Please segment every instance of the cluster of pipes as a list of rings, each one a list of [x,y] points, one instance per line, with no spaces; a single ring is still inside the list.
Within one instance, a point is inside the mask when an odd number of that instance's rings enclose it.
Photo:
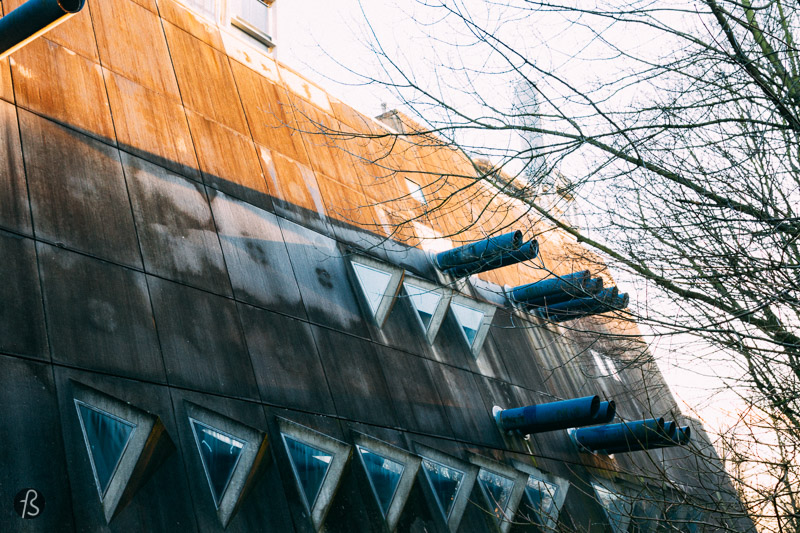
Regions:
[[[525,435],[567,429],[571,438],[581,451],[606,454],[611,454],[686,445],[691,439],[691,430],[689,426],[679,427],[675,421],[666,422],[661,418],[611,424],[617,414],[614,401],[601,401],[598,395],[509,409],[504,409],[494,406],[493,415],[500,431]]]
[[[538,242],[534,239],[523,243],[522,231],[517,230],[510,233],[486,239],[436,254],[433,259],[436,267],[441,271],[455,278],[459,278],[537,258],[539,250]]]
[[[617,287],[604,288],[602,278],[592,278],[588,269],[507,289],[507,298],[540,317],[559,322],[626,308],[630,302],[627,293],[619,293]],[[538,256],[539,248],[537,240],[523,242],[522,232],[517,230],[510,233],[486,239],[436,254],[433,258],[435,266],[441,271],[455,278],[463,277],[533,259]]]

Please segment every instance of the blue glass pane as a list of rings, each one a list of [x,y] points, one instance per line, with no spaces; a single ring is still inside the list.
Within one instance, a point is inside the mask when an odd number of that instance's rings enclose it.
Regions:
[[[359,452],[367,473],[373,490],[376,496],[384,517],[387,513],[395,492],[398,486],[404,469],[404,465],[400,463],[386,458],[358,445],[357,447]]]
[[[554,499],[557,489],[556,485],[543,481],[530,475],[526,484],[524,506],[528,508],[523,510],[525,516],[536,523],[544,525],[554,508]]]
[[[135,429],[136,425],[99,409],[90,406],[82,402],[75,400],[84,437],[100,497],[104,497],[114,473],[126,447]]]
[[[499,519],[504,518],[506,509],[514,486],[513,480],[507,478],[486,470],[481,469],[478,477],[478,481],[482,491],[489,504],[492,513]]]
[[[422,464],[423,470],[432,488],[438,504],[445,518],[448,519],[454,503],[461,483],[464,477],[464,473],[440,463],[427,459],[423,459]]]
[[[303,491],[309,510],[313,509],[313,507],[331,463],[333,455],[313,447],[283,434],[283,436],[295,475]]]
[[[203,465],[216,507],[218,507],[239,460],[246,443],[228,434],[190,418],[190,421]]]

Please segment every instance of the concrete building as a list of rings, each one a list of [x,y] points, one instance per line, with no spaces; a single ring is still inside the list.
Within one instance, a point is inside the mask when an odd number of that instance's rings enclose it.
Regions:
[[[499,431],[492,406],[519,407],[593,395],[615,400],[621,420],[681,416],[652,362],[631,359],[616,341],[580,333],[619,331],[624,323],[608,318],[580,318],[567,327],[534,316],[509,302],[501,289],[584,268],[571,252],[576,245],[553,233],[539,235],[539,266],[512,265],[458,281],[436,269],[426,248],[442,250],[519,227],[530,240],[543,228],[523,207],[497,197],[482,219],[467,208],[425,216],[425,205],[458,187],[473,165],[462,153],[397,137],[390,158],[417,172],[396,176],[372,161],[387,148],[383,139],[321,135],[320,125],[336,132],[390,133],[271,58],[275,8],[254,0],[232,1],[90,0],[79,14],[0,61],[0,431],[0,531],[461,531],[696,531],[729,520],[712,512],[731,502],[726,481],[699,438],[691,446],[609,455],[581,452],[563,429],[524,437]],[[476,224],[450,239],[438,238],[477,220]],[[22,0],[3,0],[6,15]],[[418,218],[396,232],[396,221]]]

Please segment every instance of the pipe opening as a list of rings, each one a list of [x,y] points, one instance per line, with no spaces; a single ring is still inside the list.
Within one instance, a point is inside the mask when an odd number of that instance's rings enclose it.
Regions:
[[[58,5],[67,13],[75,13],[79,12],[82,8],[84,4],[85,0],[57,0]]]

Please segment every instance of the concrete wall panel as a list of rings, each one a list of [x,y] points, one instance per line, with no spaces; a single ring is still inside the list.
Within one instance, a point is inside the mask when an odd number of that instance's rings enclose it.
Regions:
[[[104,0],[93,3],[91,11],[96,23],[97,43],[102,64],[105,68],[123,76],[149,89],[177,100],[180,96],[171,60],[158,15],[130,0]]]
[[[166,376],[160,352],[144,274],[48,245],[39,242],[37,248],[39,253],[45,305],[54,361],[118,375],[165,383]]]
[[[249,131],[227,56],[184,31],[168,23],[163,23],[183,101],[186,107],[244,134],[249,135]]]
[[[210,186],[244,200],[253,205],[269,210],[273,209],[272,202],[258,154],[251,138],[191,111],[186,112],[196,148],[204,183]]]
[[[391,401],[398,420],[399,426],[410,431],[428,433],[452,438],[452,433],[442,405],[442,401],[437,391],[438,387],[447,385],[434,382],[427,363],[424,359],[386,347],[378,346],[377,349],[381,368],[383,369]]]
[[[431,361],[427,361],[433,380],[437,384],[443,407],[451,428],[456,438],[483,444],[488,446],[503,447],[503,442],[490,411],[492,406],[486,406],[479,391],[475,376],[470,372]]]
[[[170,385],[240,398],[258,399],[259,395],[252,367],[245,346],[241,331],[235,303],[231,300],[154,277],[148,277],[158,332]]]
[[[104,70],[110,103],[114,118],[115,129],[120,147],[142,157],[193,179],[200,180],[200,175],[194,149],[183,106],[177,100],[161,95],[108,70]]]
[[[67,463],[64,452],[55,386],[50,365],[0,355],[0,376],[4,377],[0,391],[0,440],[4,449],[0,455],[0,500],[5,503],[0,508],[0,525],[4,531],[29,532],[74,531],[71,504],[70,484],[67,475]],[[13,503],[17,492],[25,488],[37,489],[45,500],[39,516],[23,520],[14,510]]]
[[[4,191],[0,198],[0,226],[18,232],[31,235],[32,231],[29,202],[21,149],[16,109],[12,105],[5,102],[0,102],[0,159],[0,190]]]
[[[123,161],[130,191],[131,200],[146,270],[151,273],[196,286],[219,294],[232,295],[223,256],[210,208],[203,186],[146,161],[123,153]]]
[[[239,308],[244,328],[246,339],[262,400],[269,404],[328,414],[336,413],[326,377],[322,367],[316,344],[310,327],[307,323],[246,305],[240,304]]]
[[[374,347],[369,341],[316,326],[312,329],[317,343],[320,348],[320,355],[338,414],[346,418],[366,423],[393,427],[398,426],[390,398],[389,390]]]
[[[272,214],[210,189],[209,196],[222,247],[236,298],[242,301],[302,318],[307,317],[277,218]]]
[[[124,178],[117,150],[107,145],[20,109],[20,121],[24,154],[36,237],[122,264],[141,268],[141,260]]]
[[[97,63],[42,37],[33,41],[10,56],[16,99],[18,105],[108,142],[114,143],[114,129],[101,68]]]
[[[333,240],[284,219],[279,219],[283,235],[309,319],[313,322],[366,337],[368,333],[361,311],[348,279],[343,260]]]
[[[172,0],[159,0],[158,5],[159,12],[164,21],[168,22],[190,34],[218,50],[224,51],[224,45],[218,27],[210,23],[202,17],[197,15],[179,3]]]
[[[44,359],[49,359],[46,331],[34,242],[20,236],[0,231],[0,255],[3,259],[0,265],[1,278],[0,292],[0,352]]]

